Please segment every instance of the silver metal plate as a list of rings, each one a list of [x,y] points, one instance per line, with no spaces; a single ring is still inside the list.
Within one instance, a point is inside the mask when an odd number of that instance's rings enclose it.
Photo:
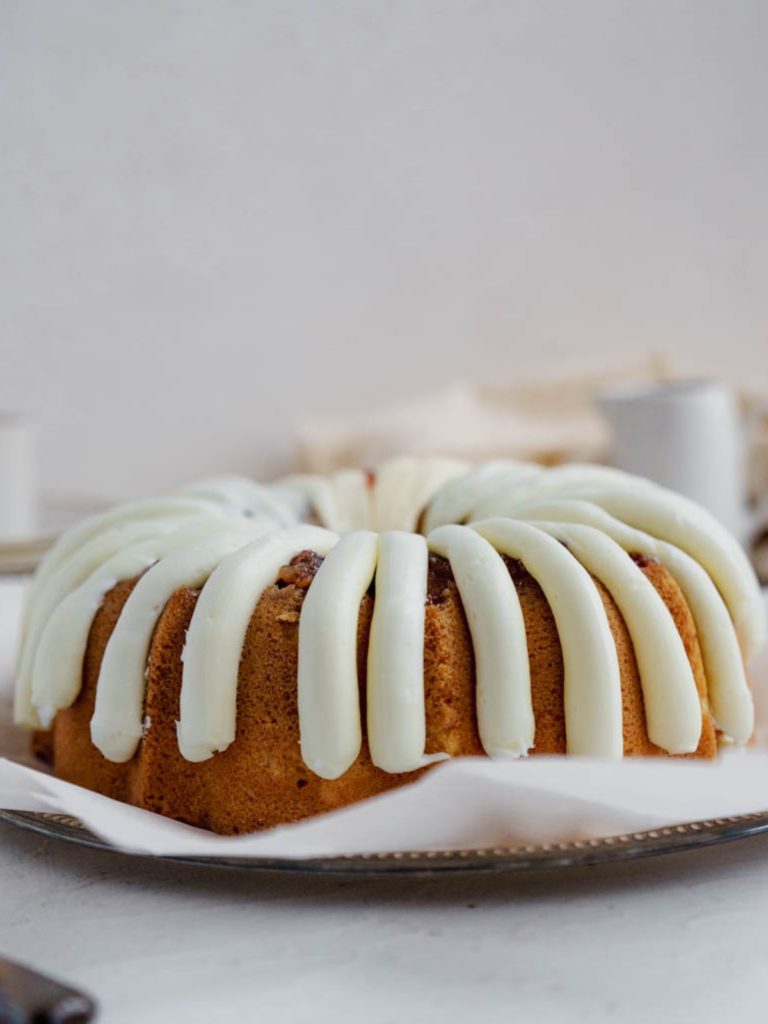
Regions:
[[[366,874],[435,874],[460,871],[467,872],[525,871],[593,865],[684,851],[748,837],[768,831],[768,811],[741,816],[682,824],[661,829],[562,844],[469,850],[383,853],[304,859],[265,857],[169,857],[160,859],[213,867],[351,875]],[[0,819],[49,838],[60,839],[83,846],[115,852],[113,848],[88,831],[77,819],[59,814],[0,810]]]

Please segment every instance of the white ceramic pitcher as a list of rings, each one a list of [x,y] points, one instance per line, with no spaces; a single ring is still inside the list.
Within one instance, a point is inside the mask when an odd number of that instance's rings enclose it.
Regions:
[[[688,380],[665,382],[631,389],[602,392],[595,400],[612,428],[614,464],[623,470],[643,476],[690,497],[709,510],[743,542],[749,529],[745,503],[745,436],[736,401],[729,389],[716,381]]]

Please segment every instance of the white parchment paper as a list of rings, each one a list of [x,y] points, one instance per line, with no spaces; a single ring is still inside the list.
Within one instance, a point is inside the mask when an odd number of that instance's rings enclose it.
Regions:
[[[750,666],[758,713],[757,744],[747,752],[726,753],[715,764],[629,759],[617,764],[584,759],[540,758],[501,763],[482,758],[458,759],[437,767],[419,782],[352,807],[302,823],[243,837],[220,837],[126,805],[56,779],[35,768],[27,752],[27,735],[11,724],[12,670],[22,591],[18,582],[0,582],[0,756],[0,808],[60,812],[75,816],[106,841],[123,850],[170,855],[282,856],[294,858],[405,850],[476,848],[571,841],[667,826],[679,823],[768,810],[768,652]]]

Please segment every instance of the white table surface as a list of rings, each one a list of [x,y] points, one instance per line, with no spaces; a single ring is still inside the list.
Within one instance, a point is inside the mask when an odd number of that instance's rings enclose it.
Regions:
[[[79,984],[98,997],[106,1024],[255,1021],[279,1024],[303,1020],[387,1024],[414,1021],[626,1022],[766,1019],[764,969],[768,951],[768,836],[645,861],[555,873],[415,879],[351,879],[198,868],[89,850],[41,838],[0,822],[0,952]],[[4,583],[0,589],[3,635],[14,627],[17,594]]]

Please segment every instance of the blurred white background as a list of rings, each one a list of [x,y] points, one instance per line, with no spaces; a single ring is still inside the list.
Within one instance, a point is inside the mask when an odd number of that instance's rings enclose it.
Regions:
[[[3,311],[0,407],[28,411],[43,423],[43,482],[48,491],[120,497],[160,489],[197,474],[235,469],[268,476],[290,465],[292,424],[298,413],[361,409],[466,377],[513,377],[531,363],[572,364],[584,353],[667,351],[694,365],[721,366],[738,378],[768,373],[768,134],[766,130],[768,6],[760,0],[581,0],[369,0],[214,2],[155,0],[0,0],[0,307]]]

